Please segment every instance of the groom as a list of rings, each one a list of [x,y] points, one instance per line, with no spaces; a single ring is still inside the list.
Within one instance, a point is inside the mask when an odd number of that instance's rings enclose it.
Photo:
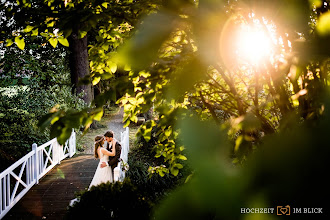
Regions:
[[[101,166],[101,168],[108,166],[111,166],[113,176],[114,174],[114,169],[118,164],[119,160],[120,162],[121,146],[117,140],[113,137],[114,135],[115,134],[111,131],[107,131],[104,135],[105,139],[107,142],[106,149],[111,152],[111,150],[109,144],[110,143],[114,140],[115,142],[115,147],[116,151],[115,156],[111,156],[110,155],[109,160],[107,165],[106,162],[102,162],[100,166]]]

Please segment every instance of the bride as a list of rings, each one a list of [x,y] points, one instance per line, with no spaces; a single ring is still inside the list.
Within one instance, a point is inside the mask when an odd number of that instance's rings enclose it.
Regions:
[[[107,150],[103,147],[104,141],[104,136],[99,135],[95,137],[95,145],[94,154],[95,158],[99,158],[100,160],[91,183],[89,187],[89,189],[93,186],[100,185],[98,184],[109,182],[107,181],[113,182],[113,180],[112,171],[110,166],[107,166],[103,168],[99,165],[103,162],[107,162],[109,160],[109,156],[115,156],[116,151],[115,147],[115,143],[112,143],[112,147],[111,152]]]
[[[114,156],[116,152],[115,147],[115,143],[114,139],[111,143],[112,143],[112,152],[110,152],[103,147],[104,141],[104,136],[99,135],[95,137],[95,145],[94,154],[95,158],[99,158],[100,160],[98,165],[91,183],[88,189],[89,190],[92,186],[96,186],[102,183],[111,182],[113,182],[113,178],[112,173],[111,166],[108,166],[101,168],[100,164],[103,162],[107,162],[109,160],[109,156]],[[71,200],[69,204],[69,206],[74,206],[74,204],[79,202],[81,198],[76,198],[72,200]]]

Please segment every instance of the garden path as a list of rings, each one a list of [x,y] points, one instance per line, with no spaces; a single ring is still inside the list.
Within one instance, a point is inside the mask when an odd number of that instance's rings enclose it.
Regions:
[[[112,115],[111,119],[109,123],[102,133],[99,134],[102,135],[108,130],[112,130],[114,133],[115,138],[120,141],[120,136],[121,132],[125,131],[125,127],[124,129],[123,126],[124,124],[122,123],[123,117],[123,108],[121,108],[118,112],[113,115]],[[83,152],[86,154],[93,154],[94,152],[94,146],[87,146],[87,149]]]

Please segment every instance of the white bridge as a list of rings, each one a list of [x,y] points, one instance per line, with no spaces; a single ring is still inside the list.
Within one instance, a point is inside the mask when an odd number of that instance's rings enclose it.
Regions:
[[[64,146],[59,144],[55,138],[40,146],[36,144],[31,145],[33,150],[5,170],[0,175],[0,219],[2,219],[8,212],[34,185],[39,183],[39,180],[64,159],[68,157],[72,157],[76,152],[76,133],[73,131],[69,139]],[[121,144],[122,146],[121,157],[124,163],[119,163],[114,171],[115,175],[114,177],[115,181],[122,181],[125,177],[125,172],[123,169],[123,164],[127,164],[127,157],[129,149],[129,128],[127,127],[125,131],[121,133]]]

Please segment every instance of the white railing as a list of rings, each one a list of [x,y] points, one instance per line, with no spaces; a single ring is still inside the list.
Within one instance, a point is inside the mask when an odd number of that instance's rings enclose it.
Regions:
[[[123,163],[125,164],[127,164],[128,159],[129,145],[129,129],[127,126],[125,132],[121,132],[121,141],[120,141],[122,149],[121,148],[121,153],[120,158],[121,158],[123,162],[118,163],[118,165],[114,170],[114,180],[117,181],[123,181],[125,177],[125,172],[123,169]]]
[[[0,174],[0,219],[2,219],[11,208],[25,195],[34,184],[38,184],[40,179],[57,164],[58,164],[64,159],[69,156],[72,157],[76,152],[76,133],[73,131],[69,139],[64,146],[59,144],[55,138],[38,147],[36,143],[32,145],[32,151],[30,152],[12,165]]]

